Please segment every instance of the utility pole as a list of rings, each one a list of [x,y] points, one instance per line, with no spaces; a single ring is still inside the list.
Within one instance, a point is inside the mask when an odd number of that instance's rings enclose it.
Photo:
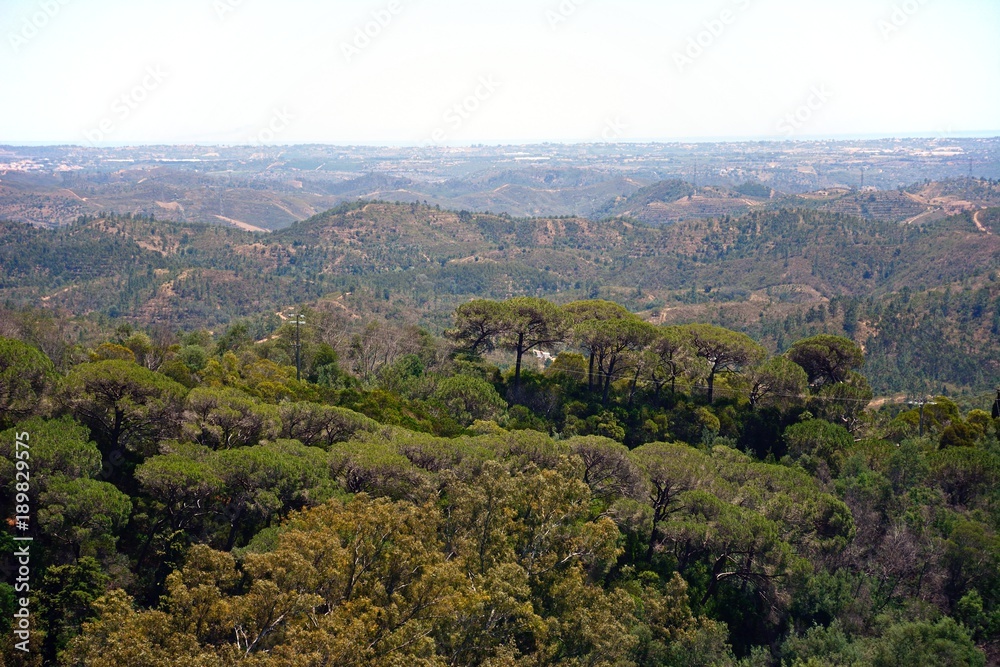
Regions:
[[[301,350],[300,327],[306,323],[303,316],[300,314],[295,314],[296,338],[295,342],[296,352],[296,370],[297,372],[296,377],[297,381],[301,381]]]
[[[936,405],[936,402],[925,399],[907,402],[911,407],[915,406],[919,406],[919,436],[923,438],[924,432],[924,412],[925,406],[932,405]],[[1000,392],[998,392],[998,400],[1000,400]]]

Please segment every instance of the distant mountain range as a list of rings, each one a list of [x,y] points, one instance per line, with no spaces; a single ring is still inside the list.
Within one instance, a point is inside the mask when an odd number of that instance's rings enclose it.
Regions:
[[[502,213],[517,217],[627,217],[652,224],[741,215],[764,208],[803,207],[887,220],[955,212],[950,203],[908,188],[912,183],[947,182],[954,184],[942,197],[956,202],[967,195],[959,191],[970,174],[1000,179],[1000,139],[944,139],[843,142],[787,142],[731,144],[614,144],[452,148],[306,147],[213,147],[181,146],[106,148],[0,146],[0,218],[49,227],[68,224],[80,216],[104,213],[143,215],[171,221],[226,224],[247,229],[279,230],[350,200],[362,199],[425,203],[447,209]]]

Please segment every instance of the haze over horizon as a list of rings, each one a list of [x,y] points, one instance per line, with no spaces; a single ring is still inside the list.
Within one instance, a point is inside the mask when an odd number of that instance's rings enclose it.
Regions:
[[[611,4],[588,0],[514,1],[502,4],[450,0],[383,0],[329,4],[306,0],[270,4],[260,0],[176,0],[167,11],[151,3],[16,0],[0,7],[3,42],[0,61],[10,101],[0,109],[0,142],[15,144],[137,145],[142,144],[241,144],[440,145],[903,137],[990,136],[1000,134],[1000,53],[994,39],[1000,32],[1000,5],[986,0],[958,0],[947,4],[928,0],[883,1],[847,0],[836,7],[790,0],[727,0],[705,4],[632,0]]]

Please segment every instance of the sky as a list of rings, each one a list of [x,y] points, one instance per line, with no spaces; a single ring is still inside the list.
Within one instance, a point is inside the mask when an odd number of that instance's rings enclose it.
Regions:
[[[550,0],[3,0],[0,4],[0,143],[147,144],[343,144],[440,145],[931,136],[1000,136],[1000,2],[992,0]]]

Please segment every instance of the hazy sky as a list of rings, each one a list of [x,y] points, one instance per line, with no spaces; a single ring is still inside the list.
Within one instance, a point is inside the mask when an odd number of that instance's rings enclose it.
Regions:
[[[129,143],[381,143],[385,144],[571,142],[879,135],[886,136],[1000,134],[1000,2],[992,0],[546,0],[4,0],[0,6],[0,142]]]

